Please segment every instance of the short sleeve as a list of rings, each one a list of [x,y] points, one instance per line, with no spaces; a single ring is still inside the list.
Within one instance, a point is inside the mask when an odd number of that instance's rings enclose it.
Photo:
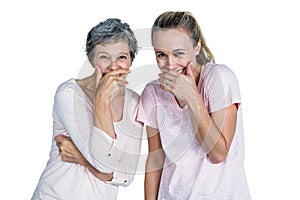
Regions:
[[[153,128],[158,128],[158,126],[156,118],[157,113],[156,108],[155,94],[156,92],[154,86],[150,83],[151,84],[147,84],[142,93],[140,98],[139,103],[137,115],[137,121],[144,123],[144,124]]]
[[[225,65],[214,65],[213,67],[204,79],[204,84],[206,88],[205,90],[207,94],[206,95],[208,99],[208,111],[211,113],[225,108],[228,107],[233,104],[239,104],[241,103],[241,99],[239,85],[238,81],[235,75],[232,70]]]

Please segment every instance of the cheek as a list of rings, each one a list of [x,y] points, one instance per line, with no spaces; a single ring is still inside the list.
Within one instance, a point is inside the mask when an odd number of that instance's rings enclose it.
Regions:
[[[103,73],[109,65],[108,63],[102,62],[98,62],[94,64],[99,66],[98,67],[102,70]]]
[[[196,55],[192,53],[188,54],[185,58],[186,63],[187,62],[192,61],[192,62],[196,62]]]
[[[120,63],[120,67],[124,69],[128,69],[132,66],[132,62],[130,61],[126,62],[128,61]]]
[[[167,61],[162,59],[156,58],[156,61],[159,68],[164,67],[162,66],[166,66],[167,62]]]

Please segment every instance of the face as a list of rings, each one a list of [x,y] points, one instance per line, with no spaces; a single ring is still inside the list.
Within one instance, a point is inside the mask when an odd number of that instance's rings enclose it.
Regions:
[[[199,52],[200,48],[200,43],[195,47],[193,47],[193,42],[191,38],[190,38],[185,30],[181,28],[173,28],[175,29],[157,30],[153,33],[153,45],[156,57],[157,64],[160,68],[165,67],[182,73],[186,66],[191,62],[196,63],[196,56]]]
[[[98,65],[102,72],[102,74],[105,74],[111,71],[113,71],[119,69],[129,69],[132,63],[131,60],[129,47],[127,42],[123,41],[122,41],[115,43],[111,44],[111,43],[103,45],[99,44],[95,47],[94,51],[93,66]]]

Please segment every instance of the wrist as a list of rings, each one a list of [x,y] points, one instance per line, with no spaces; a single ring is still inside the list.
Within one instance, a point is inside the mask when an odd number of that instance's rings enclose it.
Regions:
[[[197,88],[193,88],[192,93],[189,95],[187,95],[186,100],[187,105],[191,107],[192,106],[197,105],[198,99],[199,92],[198,92]]]
[[[112,180],[113,178],[113,172],[111,173],[106,173],[98,172],[97,177],[104,182],[107,182]]]

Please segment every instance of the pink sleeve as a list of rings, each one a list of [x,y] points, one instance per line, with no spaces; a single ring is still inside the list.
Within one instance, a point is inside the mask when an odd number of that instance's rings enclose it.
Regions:
[[[235,103],[240,104],[241,102],[240,92],[239,85],[238,81],[235,75],[231,69],[224,65],[217,65],[206,78],[205,82],[208,100],[208,110],[210,113],[226,108]]]
[[[157,120],[156,103],[155,95],[156,93],[154,86],[150,84],[147,84],[141,95],[138,109],[137,116],[137,121],[139,121],[150,127],[154,128],[158,128]]]

